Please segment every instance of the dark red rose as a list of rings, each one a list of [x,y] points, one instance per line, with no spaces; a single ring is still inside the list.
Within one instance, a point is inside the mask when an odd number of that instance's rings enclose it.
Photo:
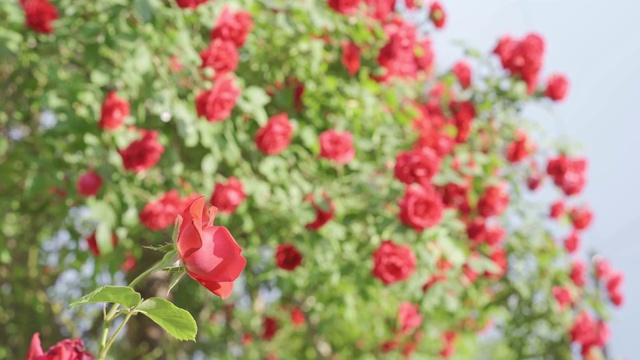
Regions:
[[[101,177],[94,170],[90,169],[77,180],[76,186],[77,192],[81,195],[86,197],[93,196],[97,195],[103,182]]]
[[[430,183],[431,179],[440,171],[440,159],[434,151],[428,148],[419,149],[402,152],[396,157],[396,163],[394,168],[394,172],[397,179],[406,184],[410,184],[414,183],[425,184]]]
[[[416,263],[416,258],[409,245],[398,245],[390,240],[385,240],[373,254],[374,266],[372,272],[373,276],[381,280],[386,285],[405,280],[415,271]]]
[[[286,113],[282,113],[271,117],[266,125],[262,127],[257,131],[255,141],[258,148],[262,153],[269,155],[274,155],[279,154],[290,145],[293,133],[293,128]]]
[[[140,213],[140,221],[144,226],[153,231],[164,230],[173,225],[177,216],[186,208],[181,200],[177,190],[172,190],[163,195],[157,200],[148,202]],[[192,198],[189,204],[194,200]]]
[[[46,353],[42,350],[39,333],[35,333],[32,337],[28,353],[27,352],[26,360],[92,360],[95,358],[89,352],[85,351],[83,343],[81,339],[66,339],[59,342],[48,349]]]
[[[108,94],[102,105],[101,112],[101,117],[99,123],[99,127],[105,130],[115,130],[119,128],[123,125],[126,118],[130,113],[130,105],[128,101],[119,97],[115,91],[108,92]]]
[[[585,286],[586,278],[586,267],[585,263],[579,260],[575,260],[572,264],[570,273],[570,277],[576,286],[581,287]]]
[[[404,334],[408,334],[413,330],[420,327],[423,321],[423,316],[420,314],[418,305],[415,305],[409,302],[403,302],[400,306],[398,312],[398,316],[401,332]]]
[[[242,255],[242,250],[226,227],[213,225],[217,209],[211,206],[207,217],[205,210],[205,198],[201,196],[191,203],[184,211],[181,216],[181,221],[177,239],[177,246],[179,254],[187,274],[214,294],[224,299],[230,295],[233,289],[233,283],[240,275],[246,264],[246,260]]]
[[[471,69],[469,65],[465,60],[458,61],[453,67],[452,71],[455,75],[462,88],[466,89],[470,86],[471,82]]]
[[[333,129],[331,130],[327,130],[321,133],[319,137],[320,145],[320,157],[329,159],[341,164],[345,164],[351,161],[355,156],[355,150],[351,133],[346,131],[342,132]]]
[[[383,342],[380,346],[380,352],[385,353],[393,351],[398,348],[400,344],[397,340],[394,339]]]
[[[558,200],[552,204],[550,212],[550,217],[557,220],[561,218],[565,213],[565,205],[564,201],[560,200]]]
[[[292,271],[302,264],[303,256],[294,245],[290,244],[280,244],[277,248],[275,256],[276,263],[277,267],[288,271]]]
[[[420,232],[427,228],[438,225],[442,219],[444,208],[441,198],[437,192],[430,186],[408,186],[404,196],[399,203],[400,209],[400,220],[407,225],[413,228],[416,232]]]
[[[248,34],[254,26],[254,24],[249,13],[244,11],[233,12],[227,7],[225,7],[218,19],[215,27],[211,33],[211,39],[219,39],[232,41],[237,47],[242,47],[246,40]]]
[[[272,317],[267,316],[264,318],[263,327],[262,339],[269,341],[275,336],[279,329],[279,326],[276,319]]]
[[[303,311],[299,308],[295,307],[291,309],[290,315],[292,323],[297,326],[302,325],[305,323],[305,315]]]
[[[231,41],[216,38],[212,40],[207,49],[200,52],[200,56],[202,61],[201,68],[209,67],[215,70],[215,76],[216,78],[222,75],[236,70],[239,60],[239,55],[235,44]]]
[[[158,142],[158,134],[156,131],[146,130],[142,130],[143,135],[142,139],[134,141],[125,149],[119,151],[122,158],[124,170],[132,171],[137,173],[151,169],[159,162],[160,158],[164,151],[163,145]]]
[[[347,70],[349,74],[353,76],[357,73],[359,69],[361,64],[360,59],[360,49],[355,43],[351,42],[344,42],[342,45],[342,63]]]
[[[177,5],[181,8],[185,8],[194,9],[198,7],[198,6],[207,2],[209,0],[176,0]]]
[[[329,197],[325,194],[323,197],[323,203],[319,204],[313,198],[311,201],[312,205],[316,212],[316,218],[310,223],[305,226],[308,230],[318,230],[335,217],[335,208],[333,203]]]
[[[241,181],[234,177],[229,177],[226,183],[216,183],[212,194],[210,204],[217,207],[220,212],[230,214],[234,212],[241,203],[248,197],[244,191],[244,187]]]
[[[440,4],[440,3],[436,1],[431,4],[430,8],[429,17],[433,23],[436,28],[440,29],[444,27],[446,19],[446,15],[443,8]]]
[[[502,38],[494,51],[500,58],[503,66],[511,75],[519,77],[527,83],[528,94],[532,94],[536,87],[543,60],[544,50],[544,41],[542,37],[532,32],[519,41],[513,39],[507,36]]]
[[[58,19],[58,13],[56,7],[47,0],[20,0],[25,13],[25,25],[38,33],[49,34],[53,32],[53,22]]]
[[[568,81],[564,75],[560,74],[556,74],[549,77],[547,81],[547,86],[545,90],[545,95],[549,98],[554,101],[562,101],[566,97],[568,90]]]
[[[196,96],[196,109],[199,117],[205,117],[208,121],[213,123],[225,120],[230,116],[232,111],[241,92],[235,83],[234,79],[228,75],[222,75],[215,80],[213,87],[209,90],[203,91]]]
[[[441,193],[443,202],[446,206],[451,208],[455,208],[464,213],[469,207],[468,195],[469,189],[468,185],[463,185],[455,183],[449,183],[443,186],[437,188],[440,193]]]
[[[504,185],[499,185],[495,186],[491,186],[486,189],[480,199],[479,199],[477,207],[480,214],[485,217],[488,217],[500,215],[505,211],[509,203],[509,195]]]
[[[534,147],[527,135],[524,131],[518,130],[515,135],[515,139],[511,142],[507,148],[506,155],[507,160],[513,163],[516,163],[521,161],[528,157]]]
[[[583,158],[570,158],[565,155],[561,155],[556,158],[549,158],[547,166],[547,173],[553,178],[554,184],[562,189],[564,193],[568,196],[574,195],[580,193],[586,184],[586,177],[587,161]]]
[[[328,0],[328,6],[332,8],[335,11],[342,14],[352,14],[357,10],[361,0]]]
[[[97,243],[96,234],[94,231],[87,239],[87,243],[91,252],[96,256],[100,256],[101,252]],[[118,239],[116,235],[112,233],[112,247],[114,248],[116,247],[118,243]]]
[[[573,225],[575,229],[583,230],[590,226],[593,219],[593,214],[589,207],[585,206],[577,207],[570,210],[569,215]]]
[[[564,242],[564,246],[567,252],[571,254],[574,253],[579,249],[580,245],[580,238],[578,232],[574,229],[567,238],[565,238]]]

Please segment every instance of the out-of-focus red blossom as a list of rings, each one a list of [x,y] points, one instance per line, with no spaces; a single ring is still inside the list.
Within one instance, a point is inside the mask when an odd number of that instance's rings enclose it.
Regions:
[[[279,154],[290,145],[293,133],[293,128],[286,113],[282,113],[271,117],[265,126],[261,127],[256,134],[255,141],[258,149],[263,153],[269,155],[275,155]]]
[[[487,187],[478,202],[477,207],[480,214],[485,217],[488,217],[500,215],[506,210],[510,200],[509,195],[504,184]]]
[[[484,241],[490,246],[496,246],[504,241],[506,235],[504,229],[495,223],[494,225],[486,228],[485,231],[485,237]]]
[[[588,354],[593,347],[603,347],[608,343],[610,336],[610,330],[607,324],[601,320],[597,321],[593,319],[589,313],[583,310],[574,320],[572,327],[569,331],[572,341],[581,345],[583,345],[581,351],[583,355]]]
[[[99,122],[99,128],[106,130],[115,130],[119,128],[123,125],[126,118],[130,113],[130,105],[128,101],[119,97],[115,91],[109,92],[102,105],[101,110],[101,116]]]
[[[418,183],[421,184],[428,184],[431,180],[440,170],[440,159],[434,151],[428,148],[422,148],[401,152],[396,158],[396,163],[394,168],[394,172],[397,179],[406,184]]]
[[[93,196],[97,195],[103,182],[102,178],[92,169],[90,169],[79,178],[76,185],[77,192],[81,195],[86,197]]]
[[[434,58],[435,58],[432,41],[428,37],[424,37],[417,42],[416,47],[415,61],[419,70],[421,70],[429,74],[433,67]]]
[[[93,254],[95,256],[100,256],[100,251],[99,247],[97,243],[96,234],[94,231],[86,240],[90,250]],[[116,247],[118,243],[118,239],[116,235],[112,233],[112,247],[114,248]]]
[[[230,75],[222,75],[217,77],[212,88],[201,92],[197,95],[195,100],[197,113],[199,117],[205,117],[208,121],[213,123],[225,120],[230,116],[232,111],[241,92],[239,87],[235,84],[235,80]]]
[[[305,323],[305,315],[303,311],[299,308],[295,307],[291,309],[290,315],[292,323],[297,326],[306,324]]]
[[[399,201],[400,211],[399,218],[405,224],[413,228],[416,232],[420,232],[427,228],[438,225],[442,219],[444,209],[444,205],[439,195],[431,185],[411,185],[407,187],[404,197]]]
[[[394,340],[390,340],[383,342],[380,346],[381,352],[385,353],[390,352],[396,350],[399,346],[400,344],[398,340],[392,339]]]
[[[545,95],[549,98],[554,101],[562,101],[566,97],[568,90],[568,86],[569,86],[567,78],[561,74],[554,74],[549,77],[547,81],[547,85],[545,91]]]
[[[328,0],[328,6],[332,8],[336,12],[347,15],[352,14],[357,10],[360,4],[360,0]]]
[[[373,254],[373,258],[374,266],[372,272],[373,276],[381,280],[386,285],[405,280],[415,271],[416,261],[415,255],[408,245],[399,245],[390,240],[385,240]]]
[[[489,257],[499,269],[496,271],[485,271],[485,277],[492,279],[498,279],[502,278],[505,274],[508,266],[508,262],[506,250],[499,248],[494,248],[490,254]]]
[[[293,271],[299,266],[300,266],[303,260],[303,256],[294,245],[290,244],[279,244],[276,250],[275,258],[277,267],[289,271]]]
[[[304,92],[305,89],[304,84],[299,84],[294,87],[293,107],[297,110],[295,111],[301,112],[304,108],[303,100],[302,99]]]
[[[128,253],[125,255],[125,259],[122,264],[120,268],[121,271],[126,273],[132,270],[136,267],[137,263],[136,257],[131,254],[132,253]]]
[[[595,262],[595,274],[597,279],[600,280],[605,280],[609,277],[612,272],[612,268],[610,264],[606,259],[598,258]]]
[[[21,0],[20,2],[23,8],[25,15],[25,25],[38,33],[49,34],[53,32],[53,22],[58,19],[58,13],[56,8],[49,0]]]
[[[177,190],[171,190],[156,200],[147,203],[139,215],[141,223],[150,230],[154,231],[165,230],[174,223],[176,218],[184,208]]]
[[[463,89],[467,89],[471,84],[471,69],[469,63],[463,60],[459,60],[461,61],[456,62],[452,69],[452,71],[458,80],[458,81]]]
[[[439,2],[435,1],[430,6],[429,13],[429,17],[432,22],[436,28],[440,29],[444,27],[446,20],[446,15],[443,8]]]
[[[590,226],[593,219],[593,213],[588,206],[583,206],[581,207],[576,207],[572,208],[569,212],[570,219],[575,229],[583,230]]]
[[[531,165],[531,170],[529,176],[527,180],[527,185],[529,189],[529,190],[534,191],[538,189],[542,184],[544,180],[544,176],[542,172],[540,171],[536,162],[532,162]]]
[[[396,0],[364,0],[368,7],[369,13],[372,17],[382,22],[388,19],[393,12],[395,7]]]
[[[360,49],[355,43],[351,42],[344,42],[342,45],[342,63],[347,70],[348,73],[353,76],[357,73],[361,65],[361,61],[360,58],[361,54]]]
[[[550,213],[550,217],[557,220],[561,218],[565,213],[565,204],[563,200],[558,200],[551,205]]]
[[[153,168],[159,161],[165,149],[163,145],[158,142],[158,134],[156,131],[148,130],[141,130],[142,134],[142,139],[134,141],[126,148],[119,151],[123,162],[123,166],[125,170],[139,173]]]
[[[39,333],[35,333],[32,337],[29,349],[25,360],[92,360],[94,359],[93,355],[88,352],[84,349],[84,345],[82,339],[65,339],[57,343],[51,347],[45,353],[42,349]]]
[[[444,346],[440,352],[440,356],[444,358],[448,358],[454,354],[455,352],[455,348],[454,344],[455,340],[457,337],[457,333],[454,331],[448,331],[443,334],[443,338]]]
[[[177,249],[187,274],[214,294],[226,299],[231,293],[233,289],[233,283],[240,275],[246,264],[246,260],[242,255],[242,250],[226,227],[213,225],[217,210],[214,206],[210,208],[208,214],[205,211],[205,198],[201,195],[182,212],[180,226],[177,238]]]
[[[576,286],[581,287],[585,286],[586,280],[586,264],[580,260],[575,260],[572,264],[570,273],[570,277]]]
[[[186,9],[194,9],[198,7],[198,6],[207,2],[209,0],[176,0],[177,5],[181,8]]]
[[[238,179],[234,177],[229,177],[226,183],[216,183],[211,197],[210,204],[218,208],[221,213],[232,214],[241,203],[245,200],[247,196],[244,190],[243,183]]]
[[[544,41],[542,37],[534,33],[530,33],[521,40],[516,40],[506,35],[500,39],[494,51],[500,58],[503,67],[513,76],[517,76],[526,82],[528,93],[531,94],[535,91],[543,61],[544,49]]]
[[[530,155],[531,151],[534,149],[534,145],[525,132],[520,130],[515,133],[515,139],[509,144],[507,148],[506,155],[507,160],[513,163],[519,162],[523,160]]]
[[[321,133],[319,137],[320,147],[320,157],[332,160],[337,163],[341,164],[345,164],[351,161],[355,156],[355,150],[351,133],[346,131],[342,132],[332,129],[331,130],[327,130]]]
[[[454,115],[454,119],[455,125],[457,129],[456,142],[461,143],[465,143],[469,136],[471,128],[472,120],[476,117],[476,112],[475,107],[473,103],[469,101],[451,101],[449,106]]]
[[[405,0],[405,5],[407,9],[414,9],[418,7],[419,6],[416,2],[416,0]]]
[[[555,185],[561,188],[564,193],[568,196],[574,195],[580,193],[586,184],[586,175],[587,161],[583,158],[570,158],[565,155],[561,155],[556,158],[549,158],[547,166],[547,172],[553,179]]]
[[[279,360],[279,358],[277,354],[273,353],[268,353],[265,359],[266,360]]]
[[[462,268],[463,272],[463,274],[469,284],[473,284],[475,282],[479,275],[469,264],[470,263],[465,263]]]
[[[565,238],[564,242],[564,246],[566,251],[571,254],[575,253],[579,248],[581,243],[579,235],[577,231],[573,230],[567,238]]]
[[[175,73],[182,71],[184,67],[178,55],[174,54],[169,57],[169,68],[170,72]]]
[[[418,68],[416,61],[415,50],[417,32],[414,25],[398,17],[386,24],[383,28],[388,39],[387,43],[380,51],[378,55],[378,62],[386,71],[385,75],[378,80],[384,82],[394,76],[413,78],[415,76]]]
[[[201,68],[209,67],[215,70],[215,76],[218,77],[221,75],[235,71],[239,61],[239,55],[235,43],[229,40],[225,40],[217,38],[212,40],[208,47],[204,50],[200,52],[201,62]]]
[[[420,327],[423,321],[423,316],[420,314],[418,305],[415,305],[409,302],[403,302],[400,306],[398,312],[398,316],[401,332],[404,334],[408,334],[413,330]]]
[[[558,304],[559,309],[562,310],[569,306],[572,306],[573,302],[573,298],[570,290],[567,287],[555,286],[552,289],[552,293],[556,300]]]
[[[442,202],[448,207],[457,209],[463,213],[467,213],[470,207],[468,197],[469,189],[468,185],[463,185],[455,183],[448,183],[445,185],[437,188],[442,196]]]
[[[275,336],[279,329],[279,326],[277,321],[274,317],[265,316],[263,323],[263,330],[262,337],[263,339],[269,341]]]
[[[253,342],[253,338],[251,334],[247,333],[244,333],[242,336],[241,343],[246,346]]]
[[[318,204],[315,199],[311,198],[311,202],[312,206],[316,212],[316,218],[310,223],[306,225],[306,229],[313,230],[317,231],[327,223],[334,218],[335,214],[335,207],[333,203],[329,197],[325,194],[323,194],[323,198],[324,204]]]
[[[624,298],[621,289],[622,284],[624,277],[622,273],[618,272],[612,272],[609,276],[607,280],[606,285],[610,300],[611,300],[614,305],[618,306],[622,305]]]
[[[250,13],[244,11],[232,12],[229,7],[224,7],[218,19],[214,28],[211,33],[211,39],[219,39],[232,41],[237,47],[242,47],[246,40],[248,34],[254,26]]]
[[[432,286],[439,282],[443,282],[447,280],[447,276],[443,274],[435,274],[422,286],[422,291],[425,292],[429,290]]]

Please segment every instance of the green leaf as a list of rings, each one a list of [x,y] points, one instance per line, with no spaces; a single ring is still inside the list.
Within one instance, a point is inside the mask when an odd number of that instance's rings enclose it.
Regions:
[[[173,303],[161,298],[154,297],[146,300],[139,305],[135,311],[144,314],[167,331],[170,334],[178,340],[195,340],[197,332],[197,325],[190,313],[183,309],[176,307]]]
[[[130,287],[120,286],[103,286],[90,293],[71,303],[68,307],[68,309],[72,309],[77,306],[80,305],[92,303],[117,303],[129,308],[133,307],[139,304],[141,300],[141,295]]]
[[[171,291],[178,283],[184,276],[186,272],[184,271],[176,273],[175,272],[172,276],[167,293],[167,296]]]

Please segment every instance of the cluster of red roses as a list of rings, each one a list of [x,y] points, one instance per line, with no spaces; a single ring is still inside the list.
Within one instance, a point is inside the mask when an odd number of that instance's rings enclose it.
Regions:
[[[53,32],[53,22],[58,19],[58,12],[55,6],[48,1],[50,0],[20,0],[20,4],[24,10],[25,18],[25,25],[38,33],[49,34]]]

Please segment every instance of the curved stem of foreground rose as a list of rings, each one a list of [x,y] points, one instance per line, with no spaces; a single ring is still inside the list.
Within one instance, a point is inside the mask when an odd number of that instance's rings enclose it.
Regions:
[[[106,359],[106,356],[109,349],[115,340],[118,335],[122,330],[133,314],[134,314],[134,309],[129,310],[129,311],[124,319],[120,325],[116,330],[112,336],[106,343],[105,345],[100,352],[98,356],[97,360],[102,360]],[[115,309],[118,306],[114,306]],[[107,329],[108,331],[108,326]]]

